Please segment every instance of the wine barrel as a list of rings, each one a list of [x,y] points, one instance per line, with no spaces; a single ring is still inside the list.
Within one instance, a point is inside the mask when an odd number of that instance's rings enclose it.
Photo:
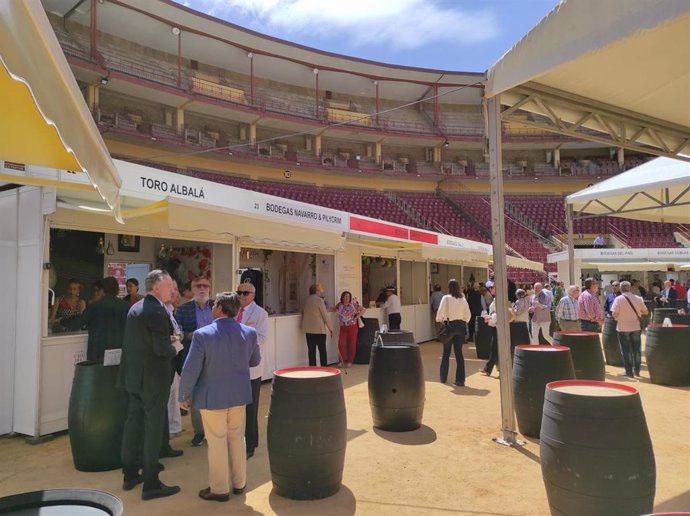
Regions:
[[[492,338],[492,331],[491,329],[481,316],[477,316],[475,322],[475,330],[474,339],[477,359],[488,359],[490,355],[490,351]]]
[[[414,332],[408,330],[391,330],[384,332],[376,331],[374,335],[374,346],[380,341],[384,344],[404,343],[409,344],[415,344]]]
[[[543,478],[552,515],[586,516],[635,515],[651,512],[654,502],[656,474],[654,454],[639,394],[635,388],[614,383],[576,380],[549,383],[546,387],[540,438],[540,459]]]
[[[647,329],[645,352],[648,371],[652,383],[676,386],[690,386],[690,325],[675,325],[668,327],[652,324]]]
[[[571,355],[577,380],[596,380],[603,381],[605,378],[605,363],[602,351],[599,334],[595,332],[565,332],[561,331],[554,334],[554,345],[568,346],[571,350]]]
[[[298,500],[321,499],[335,494],[341,486],[346,447],[346,411],[340,370],[327,367],[297,367],[277,370],[274,374],[267,423],[267,443],[271,475],[274,492],[282,497]]]
[[[123,512],[123,502],[113,494],[103,491],[87,489],[50,489],[46,490],[23,493],[0,498],[0,512],[4,515],[13,515],[22,516],[44,514],[54,516],[72,516],[76,514],[87,516],[121,516]]]
[[[396,345],[373,346],[368,378],[368,392],[374,427],[389,431],[398,432],[415,430],[421,426],[425,399],[425,391],[424,374],[420,349],[415,345],[394,344]]]
[[[526,436],[538,438],[540,433],[545,386],[552,381],[575,379],[575,374],[572,362],[570,349],[562,346],[540,345],[518,345],[515,349],[512,378],[514,403],[517,422],[520,432]]]
[[[354,363],[361,364],[368,364],[370,360],[372,342],[373,344],[376,332],[379,330],[379,322],[377,318],[362,318],[365,327],[359,328],[356,346],[356,352],[354,360]]]
[[[665,318],[670,316],[672,314],[677,314],[678,312],[676,308],[655,308],[653,316],[652,323],[658,324],[662,324]]]
[[[610,317],[606,317],[602,329],[602,343],[606,364],[613,366],[620,367],[624,365],[620,349],[620,345],[618,340],[617,321]]]
[[[82,471],[105,471],[121,468],[121,449],[122,437],[127,414],[128,400],[126,392],[116,387],[119,366],[104,366],[102,362],[87,361],[76,364],[68,408],[68,429],[73,460],[76,469]]]
[[[514,321],[509,323],[509,327],[511,342],[511,358],[514,357],[515,350],[516,346],[521,345],[526,345],[530,344],[531,340],[528,327],[526,322],[522,321]]]

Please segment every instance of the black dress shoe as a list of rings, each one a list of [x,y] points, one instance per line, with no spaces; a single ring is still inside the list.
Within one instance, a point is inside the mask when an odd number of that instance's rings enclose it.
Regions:
[[[205,435],[200,433],[198,433],[194,435],[192,440],[191,443],[192,446],[196,447],[201,445],[205,437]]]
[[[250,450],[252,451],[247,451],[246,456],[247,460],[248,459],[254,456],[254,450]]]
[[[211,492],[210,487],[205,488],[199,491],[198,496],[203,499],[209,501],[225,502],[229,500],[230,496],[229,493],[220,494],[216,494]]]
[[[454,382],[454,385],[458,387],[464,387],[465,385],[465,383],[463,382]]]
[[[146,489],[142,491],[142,500],[148,500],[170,496],[180,492],[181,488],[178,486],[167,486],[161,482],[157,488],[150,489]]]
[[[125,477],[123,481],[123,491],[129,491],[135,488],[135,487],[143,482],[143,475],[137,475],[133,477]]]
[[[246,487],[245,485],[244,487],[240,488],[233,488],[233,494],[236,495],[240,495],[244,494]]]
[[[172,448],[168,448],[166,449],[161,451],[159,455],[159,457],[164,458],[172,458],[182,456],[184,452],[183,450],[177,450]]]

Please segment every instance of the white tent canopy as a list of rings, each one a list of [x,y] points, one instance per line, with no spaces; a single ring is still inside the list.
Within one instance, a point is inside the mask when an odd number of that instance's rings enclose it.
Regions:
[[[583,213],[618,216],[642,220],[683,223],[690,223],[690,163],[679,161],[674,159],[661,157],[639,166],[629,171],[611,178],[568,196],[567,203],[572,204],[575,212]]]
[[[619,148],[690,161],[690,3],[686,0],[628,0],[624,1],[564,0],[488,70],[485,97],[492,200],[492,230],[495,250],[502,246],[505,234],[503,214],[501,121],[512,120],[551,132]],[[507,321],[501,321],[497,329],[503,352],[499,357],[501,370],[501,397],[503,428],[503,440],[509,444],[515,443],[515,426],[510,379],[509,329]],[[504,288],[506,271],[497,266],[497,311],[502,314],[508,307]],[[572,218],[569,210],[569,282],[574,276],[572,233]]]
[[[620,147],[669,156],[682,153],[690,156],[690,3],[686,0],[632,0],[620,1],[582,0],[564,0],[495,64],[487,73],[486,98],[501,94],[501,104],[512,107],[502,113],[503,120],[509,119],[517,108],[544,116],[546,120],[519,120],[524,123],[553,131]]]

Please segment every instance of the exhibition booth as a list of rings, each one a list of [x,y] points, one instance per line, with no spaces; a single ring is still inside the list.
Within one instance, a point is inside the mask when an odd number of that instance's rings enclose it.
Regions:
[[[60,175],[71,187],[26,186],[0,193],[0,212],[7,224],[0,228],[0,239],[12,238],[8,229],[20,221],[24,240],[34,243],[16,264],[19,284],[26,275],[41,278],[22,297],[23,310],[16,310],[16,317],[37,328],[35,338],[21,342],[23,363],[15,378],[13,432],[36,436],[67,429],[67,407],[75,363],[84,359],[87,337],[86,331],[69,331],[49,322],[50,308],[74,278],[82,285],[81,295],[88,303],[94,282],[108,275],[118,278],[123,295],[126,279],[136,277],[141,285],[149,269],[165,268],[178,280],[180,287],[201,273],[210,276],[213,292],[236,289],[240,281],[251,281],[257,287],[257,301],[269,314],[269,335],[266,347],[267,371],[306,364],[307,356],[300,311],[311,284],[321,284],[328,309],[333,309],[343,291],[347,290],[366,307],[365,317],[385,322],[385,315],[377,299],[385,287],[395,287],[402,302],[402,328],[413,331],[417,342],[433,339],[429,292],[434,283],[445,287],[449,278],[460,278],[463,284],[485,280],[491,259],[490,245],[219,184],[123,161],[114,160],[123,185],[120,190],[122,225],[96,192],[73,187],[88,182],[88,178],[44,168],[28,167],[23,171],[9,170],[3,162],[3,174],[27,177]],[[327,343],[329,362],[337,362],[338,322],[332,312],[333,337]],[[15,299],[0,302],[9,306]]]

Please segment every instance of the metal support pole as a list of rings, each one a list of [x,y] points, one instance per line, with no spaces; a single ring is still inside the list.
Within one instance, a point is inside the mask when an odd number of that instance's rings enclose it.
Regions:
[[[579,278],[577,282],[575,277],[574,248],[573,221],[573,208],[571,204],[566,204],[566,222],[568,234],[567,236],[568,256],[568,263],[569,279],[568,285],[580,285]]]
[[[379,85],[378,80],[374,81],[375,87],[375,123],[378,128],[379,125],[379,113],[380,109],[379,102]]]
[[[316,115],[315,116],[318,121],[319,117],[319,73],[318,69],[314,69],[315,81],[315,106],[316,112],[315,110]]]
[[[97,45],[97,0],[91,0],[90,19],[90,56],[92,60],[96,61],[98,56]]]
[[[254,60],[253,62],[254,56],[252,52],[250,55],[250,90],[250,102],[253,106],[255,102],[254,93]]]
[[[433,90],[434,97],[433,102],[433,119],[434,127],[437,128],[439,127],[439,106],[438,89],[438,85],[434,83]]]
[[[516,437],[516,424],[513,405],[512,388],[512,371],[511,348],[508,313],[509,307],[507,292],[507,269],[505,251],[505,229],[502,166],[502,145],[500,111],[500,99],[498,95],[487,100],[487,110],[489,145],[490,187],[494,275],[496,294],[497,331],[499,352],[501,407],[502,417],[502,437],[495,440],[499,443],[510,446],[518,444]]]
[[[181,40],[182,34],[181,29],[177,35],[177,85],[179,89],[182,84],[182,59],[181,52],[182,44]]]

